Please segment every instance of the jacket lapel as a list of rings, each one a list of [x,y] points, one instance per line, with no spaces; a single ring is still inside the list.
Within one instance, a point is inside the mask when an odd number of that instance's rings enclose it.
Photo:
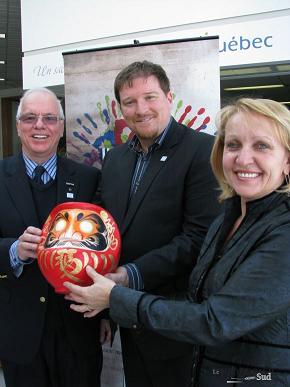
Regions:
[[[123,167],[119,169],[120,172],[118,178],[118,184],[114,182],[117,188],[116,199],[115,206],[116,206],[113,210],[114,216],[118,224],[120,225],[122,224],[127,211],[127,207],[129,200],[130,191],[131,185],[131,181],[136,161],[136,154],[130,150],[128,146],[124,146],[124,151],[120,159],[120,165]]]
[[[57,204],[65,202],[70,202],[77,201],[78,196],[79,182],[76,171],[74,165],[67,160],[61,157],[58,157],[57,162]]]
[[[26,172],[25,165],[21,154],[17,157],[5,160],[4,161],[6,164],[5,170],[6,174],[6,183],[8,191],[14,204],[22,218],[27,226],[33,225],[39,227],[39,223],[36,211],[28,178]]]
[[[184,132],[183,133],[182,127],[179,127],[173,119],[171,126],[161,147],[152,154],[151,159],[143,177],[142,178],[140,184],[136,193],[131,199],[124,221],[121,227],[121,233],[123,234],[129,225],[149,191],[152,184],[157,177],[161,169],[166,168],[167,164],[170,159],[174,154],[176,149],[177,149],[176,145],[180,142]],[[131,187],[131,179],[127,184]],[[131,173],[130,180],[132,176]]]

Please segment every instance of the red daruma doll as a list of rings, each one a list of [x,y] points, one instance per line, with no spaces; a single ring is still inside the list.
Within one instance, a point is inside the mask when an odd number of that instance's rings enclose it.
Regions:
[[[55,289],[57,293],[66,293],[69,291],[63,286],[63,282],[68,281],[81,286],[86,286],[91,284],[92,280],[86,273],[85,269],[87,265],[92,266],[98,273],[103,274],[114,271],[118,264],[121,245],[121,239],[118,227],[111,215],[107,211],[100,207],[92,204],[80,202],[66,202],[55,207],[50,214],[43,227],[42,231],[43,239],[38,248],[38,264],[42,273],[47,280]]]

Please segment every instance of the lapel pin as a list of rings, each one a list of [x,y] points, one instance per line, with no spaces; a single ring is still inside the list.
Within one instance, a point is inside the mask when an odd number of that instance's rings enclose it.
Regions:
[[[73,188],[74,190],[74,183],[66,182],[66,184],[68,192],[66,193],[66,197],[70,199],[73,199],[74,197]]]
[[[166,161],[167,157],[168,156],[162,156],[160,160],[161,161],[163,162]]]

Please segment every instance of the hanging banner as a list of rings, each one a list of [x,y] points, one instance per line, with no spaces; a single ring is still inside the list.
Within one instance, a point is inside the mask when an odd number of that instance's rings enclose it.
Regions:
[[[66,136],[68,157],[93,166],[100,167],[104,154],[112,147],[127,141],[131,137],[131,132],[123,118],[119,107],[114,95],[113,87],[115,78],[120,71],[132,62],[147,60],[161,65],[169,77],[174,98],[172,109],[172,115],[177,121],[186,125],[195,130],[215,134],[215,128],[214,122],[216,114],[220,107],[220,82],[218,52],[218,37],[193,39],[156,42],[115,47],[80,52],[64,53],[65,98],[66,112]]]

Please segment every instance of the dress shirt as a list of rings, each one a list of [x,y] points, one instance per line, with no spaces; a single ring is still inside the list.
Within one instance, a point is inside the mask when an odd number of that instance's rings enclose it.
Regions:
[[[45,171],[42,176],[42,180],[44,184],[48,183],[51,179],[54,180],[56,176],[57,164],[57,157],[55,153],[51,158],[41,165],[45,168]],[[25,163],[26,171],[27,174],[29,178],[33,179],[35,174],[35,168],[39,165],[30,159],[24,154],[23,153],[23,158]]]
[[[137,154],[137,160],[131,182],[130,196],[129,200],[131,200],[132,196],[137,192],[140,182],[143,177],[148,166],[150,162],[152,154],[161,146],[168,132],[172,120],[171,116],[169,122],[167,126],[162,132],[155,140],[153,144],[149,147],[147,153],[143,150],[140,142],[136,134],[128,144],[130,149]],[[144,285],[143,280],[141,274],[134,263],[130,263],[124,265],[128,275],[129,287],[136,290],[140,290],[144,289]]]

